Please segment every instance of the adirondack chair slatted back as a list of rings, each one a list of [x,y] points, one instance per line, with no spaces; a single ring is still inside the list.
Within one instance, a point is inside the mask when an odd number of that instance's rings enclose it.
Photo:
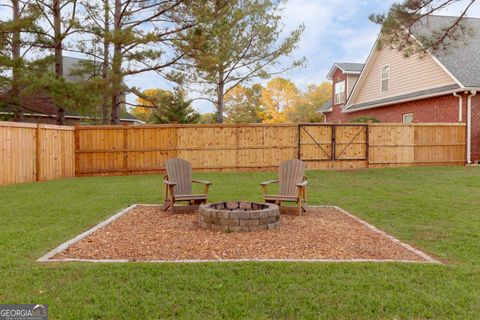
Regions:
[[[279,175],[280,195],[292,196],[296,196],[298,192],[297,188],[297,184],[302,182],[304,177],[305,170],[305,166],[304,162],[295,159],[284,162],[279,166]]]
[[[174,193],[176,195],[192,195],[192,170],[191,166],[189,162],[183,159],[174,158],[166,161],[166,169],[169,181],[175,182]]]

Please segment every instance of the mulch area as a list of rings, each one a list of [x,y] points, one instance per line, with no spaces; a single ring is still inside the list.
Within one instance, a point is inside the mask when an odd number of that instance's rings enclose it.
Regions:
[[[424,261],[424,259],[339,211],[333,208],[311,208],[308,213],[298,216],[282,214],[280,229],[245,233],[234,233],[216,232],[202,229],[198,226],[195,212],[176,214],[165,213],[155,206],[138,206],[112,223],[97,231],[52,258],[57,259],[73,258],[80,259],[125,259],[133,261],[172,260],[214,260],[237,259],[382,259]]]

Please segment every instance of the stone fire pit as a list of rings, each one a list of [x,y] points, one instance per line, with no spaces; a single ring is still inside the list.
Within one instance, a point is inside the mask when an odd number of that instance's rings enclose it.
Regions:
[[[280,216],[279,207],[273,204],[246,202],[223,202],[201,205],[198,212],[198,218],[199,224],[202,228],[217,231],[246,232],[262,230],[272,230],[278,228],[280,224]]]

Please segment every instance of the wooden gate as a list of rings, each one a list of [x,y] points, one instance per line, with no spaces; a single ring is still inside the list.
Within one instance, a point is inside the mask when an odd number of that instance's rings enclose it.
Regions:
[[[368,126],[364,124],[301,124],[298,128],[298,159],[305,161],[364,161],[368,160]]]

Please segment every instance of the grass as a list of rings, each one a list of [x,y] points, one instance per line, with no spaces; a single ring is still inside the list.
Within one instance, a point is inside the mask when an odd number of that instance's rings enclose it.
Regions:
[[[427,265],[392,263],[234,263],[166,264],[133,263],[121,264],[58,263],[41,264],[34,261],[55,247],[133,203],[160,203],[162,194],[162,176],[146,176],[84,178],[0,187],[0,303],[48,303],[50,319],[148,319],[171,318],[282,318],[349,319],[477,319],[480,312],[480,168],[432,167],[428,168],[377,169],[343,172],[313,171],[308,173],[310,203],[338,205],[400,239],[414,245],[447,263],[443,265]],[[214,181],[210,200],[240,199],[261,200],[257,182],[274,177],[273,173],[223,173],[219,174],[199,174],[195,177]]]

